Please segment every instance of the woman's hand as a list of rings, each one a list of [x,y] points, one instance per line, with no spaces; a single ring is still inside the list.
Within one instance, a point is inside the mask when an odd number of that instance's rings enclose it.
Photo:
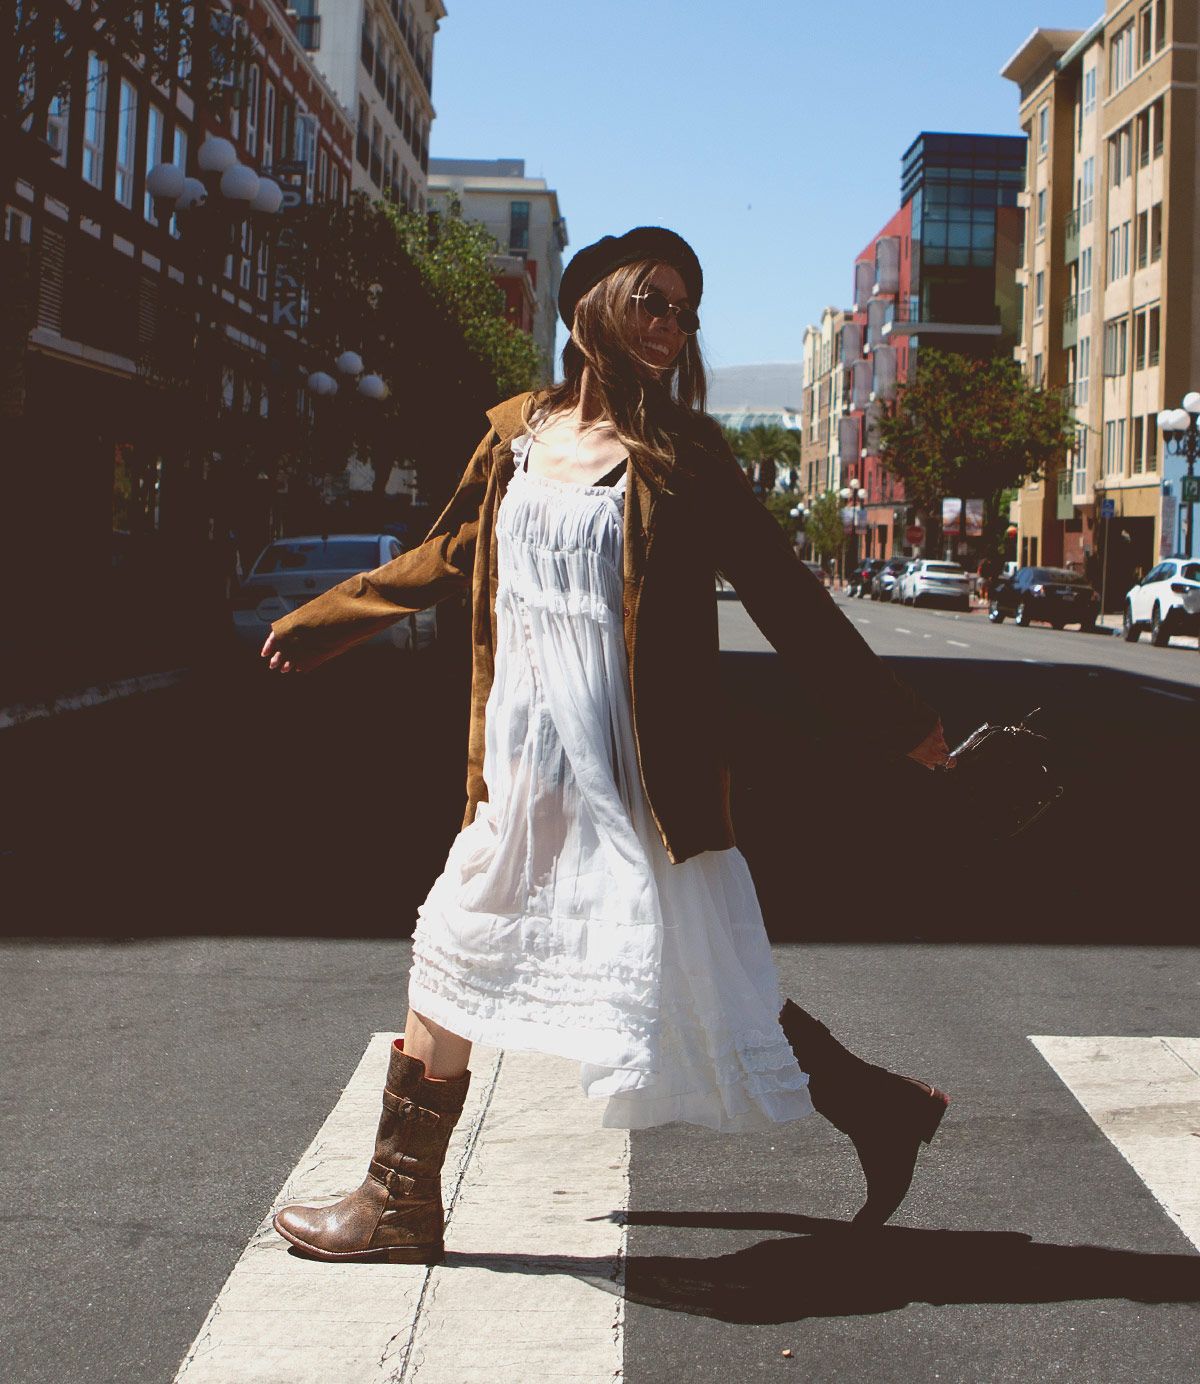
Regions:
[[[280,647],[275,642],[275,631],[271,630],[267,637],[267,641],[259,651],[259,658],[272,660],[267,666],[275,673],[299,673],[303,671],[299,663],[293,663],[280,654]]]
[[[953,769],[955,762],[951,755],[945,739],[942,723],[940,719],[921,743],[908,753],[908,757],[924,767],[931,770],[941,767]]]

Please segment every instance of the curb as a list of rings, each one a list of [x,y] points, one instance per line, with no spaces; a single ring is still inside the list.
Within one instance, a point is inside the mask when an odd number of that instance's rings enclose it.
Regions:
[[[0,730],[15,728],[35,720],[47,718],[67,712],[91,708],[128,697],[170,688],[178,684],[192,671],[188,667],[164,671],[100,683],[77,691],[26,703],[16,703],[0,708]]]

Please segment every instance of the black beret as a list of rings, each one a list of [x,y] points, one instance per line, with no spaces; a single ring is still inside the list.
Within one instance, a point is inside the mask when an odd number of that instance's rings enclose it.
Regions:
[[[606,236],[576,252],[563,272],[558,298],[560,316],[568,329],[572,326],[575,306],[582,296],[616,268],[644,259],[659,260],[677,269],[683,279],[693,307],[698,307],[703,287],[703,276],[699,261],[691,247],[681,236],[665,228],[645,226],[633,229],[620,236]]]

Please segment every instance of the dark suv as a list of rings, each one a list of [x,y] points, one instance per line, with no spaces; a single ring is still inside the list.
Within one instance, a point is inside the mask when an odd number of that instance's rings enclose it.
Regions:
[[[875,572],[883,566],[883,559],[869,558],[861,561],[853,570],[848,577],[847,586],[848,594],[856,596],[861,598],[870,591],[872,580]]]
[[[993,583],[988,618],[998,624],[1011,615],[1018,625],[1027,626],[1035,620],[1048,622],[1058,630],[1069,624],[1078,624],[1083,631],[1094,631],[1100,605],[1099,595],[1082,575],[1065,569],[1027,566],[1021,568],[1010,578]]]

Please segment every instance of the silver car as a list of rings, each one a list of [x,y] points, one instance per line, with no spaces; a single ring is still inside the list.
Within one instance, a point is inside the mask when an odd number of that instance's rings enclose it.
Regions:
[[[899,580],[896,599],[907,605],[916,606],[924,603],[943,602],[965,612],[970,610],[971,578],[958,563],[919,558],[910,563]]]
[[[387,563],[403,553],[402,544],[391,534],[341,534],[286,537],[264,548],[230,602],[234,634],[241,645],[258,653],[272,623],[344,580]],[[431,609],[398,621],[362,645],[366,648],[413,650],[429,645],[436,636],[436,612]]]

